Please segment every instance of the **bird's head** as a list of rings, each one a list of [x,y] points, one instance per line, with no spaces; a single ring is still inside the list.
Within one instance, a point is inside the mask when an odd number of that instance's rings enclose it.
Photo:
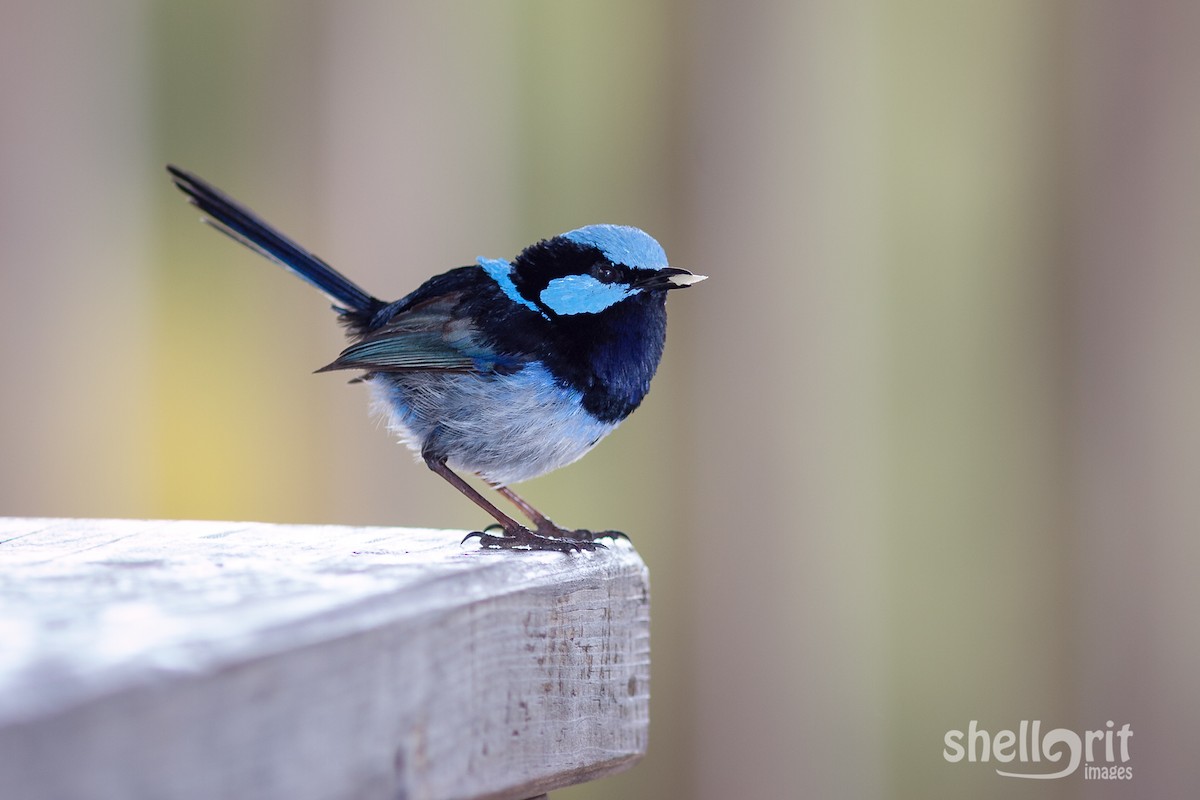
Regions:
[[[669,266],[664,250],[651,236],[634,227],[602,224],[583,227],[539,242],[525,249],[512,263],[482,259],[478,262],[501,286],[510,298],[549,318],[585,314],[598,314],[628,299],[649,294],[664,298],[666,291],[691,285],[707,277]]]

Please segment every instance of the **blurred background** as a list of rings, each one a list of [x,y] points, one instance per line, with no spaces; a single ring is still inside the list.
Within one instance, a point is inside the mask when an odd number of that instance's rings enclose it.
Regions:
[[[200,224],[162,169],[171,160],[217,183],[382,297],[400,297],[431,274],[484,256],[511,257],[529,242],[591,222],[633,223],[657,236],[674,262],[712,279],[671,299],[667,354],[646,405],[587,459],[522,491],[561,522],[629,531],[653,574],[653,713],[649,756],[633,770],[553,797],[1195,797],[1200,726],[1200,357],[1200,4],[1163,0],[819,2],[515,2],[3,0],[0,28],[0,514],[19,516],[215,518],[469,528],[487,520],[392,441],[342,374],[312,375],[344,342],[322,295]],[[1031,720],[1078,731],[1131,724],[1134,781],[1002,779],[991,764],[946,763],[942,736],[975,720],[991,732]]]

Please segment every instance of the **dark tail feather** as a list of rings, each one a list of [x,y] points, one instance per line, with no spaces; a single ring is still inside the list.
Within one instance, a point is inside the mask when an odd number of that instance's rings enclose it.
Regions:
[[[385,304],[366,292],[320,259],[277,231],[249,210],[198,177],[170,164],[167,168],[175,183],[208,218],[207,222],[231,237],[288,269],[319,289],[335,301],[344,312],[357,312],[361,315],[368,315]]]

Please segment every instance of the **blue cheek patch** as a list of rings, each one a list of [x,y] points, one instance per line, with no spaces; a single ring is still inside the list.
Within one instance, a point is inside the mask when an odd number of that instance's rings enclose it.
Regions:
[[[501,259],[487,259],[479,256],[477,263],[497,284],[507,297],[517,303],[526,307],[544,317],[545,313],[533,303],[521,295],[511,278],[512,266],[508,261]]]
[[[540,301],[558,315],[570,315],[584,313],[598,313],[631,295],[633,291],[628,285],[603,283],[590,275],[570,275],[552,280],[540,294]]]
[[[597,248],[610,262],[634,268],[651,269],[660,269],[668,266],[666,254],[657,241],[641,230],[635,227],[606,224],[588,226],[571,231],[561,236],[580,245]]]

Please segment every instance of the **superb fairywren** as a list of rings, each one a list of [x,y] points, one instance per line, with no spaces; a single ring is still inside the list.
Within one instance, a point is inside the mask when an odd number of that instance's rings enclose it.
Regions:
[[[297,274],[330,297],[353,343],[321,370],[362,370],[352,382],[367,381],[394,431],[433,470],[492,516],[504,534],[471,533],[489,547],[572,550],[602,547],[594,539],[617,534],[562,529],[510,490],[509,484],[544,474],[582,457],[641,403],[659,363],[665,340],[667,291],[703,281],[705,277],[669,266],[662,247],[637,227],[593,224],[534,244],[510,261],[479,258],[476,265],[457,268],[431,278],[404,298],[390,303],[376,298],[200,178],[169,165],[174,181],[216,228]],[[475,472],[520,509],[535,524],[532,532],[501,511],[452,470]]]

